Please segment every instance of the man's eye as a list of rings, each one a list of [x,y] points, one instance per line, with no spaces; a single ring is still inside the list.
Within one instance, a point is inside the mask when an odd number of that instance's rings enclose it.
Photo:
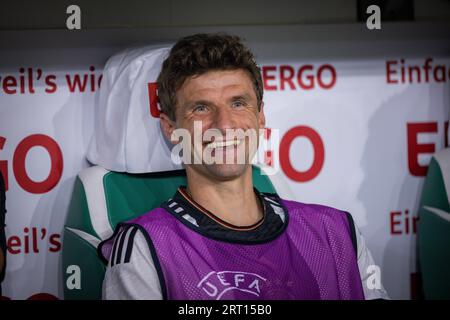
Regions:
[[[245,103],[242,101],[237,100],[239,101],[234,101],[232,105],[233,107],[237,108],[245,106]]]
[[[205,112],[206,110],[206,106],[204,105],[198,105],[196,106],[195,106],[193,111],[197,113],[200,112]]]

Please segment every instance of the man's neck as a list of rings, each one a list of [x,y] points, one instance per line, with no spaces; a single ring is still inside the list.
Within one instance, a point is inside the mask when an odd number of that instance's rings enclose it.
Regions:
[[[226,181],[220,181],[214,180],[193,170],[187,170],[187,192],[193,200],[212,213],[221,219],[231,224],[238,226],[246,226],[254,224],[263,218],[263,210],[253,188],[251,165],[243,175],[235,179]]]

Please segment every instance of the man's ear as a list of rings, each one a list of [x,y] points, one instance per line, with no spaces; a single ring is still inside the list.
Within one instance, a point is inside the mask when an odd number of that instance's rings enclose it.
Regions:
[[[175,121],[171,120],[170,117],[163,113],[160,113],[160,123],[161,129],[163,133],[167,139],[169,141],[173,144],[175,144],[179,141],[174,141],[171,139],[173,131],[177,128],[176,127]]]
[[[259,109],[258,118],[259,128],[261,129],[265,128],[265,121],[264,106],[264,102],[261,102],[260,111]]]

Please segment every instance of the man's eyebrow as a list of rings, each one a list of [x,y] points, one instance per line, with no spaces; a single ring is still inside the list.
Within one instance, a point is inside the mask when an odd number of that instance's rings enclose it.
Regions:
[[[192,108],[198,105],[214,105],[214,102],[208,100],[202,99],[199,100],[187,101],[186,105],[185,103],[185,108]],[[251,100],[251,95],[246,93],[244,93],[240,94],[234,95],[227,100],[231,101],[242,100],[248,101]]]
[[[249,94],[245,93],[241,94],[240,94],[232,96],[229,100],[231,101],[240,100],[245,100],[247,101],[251,99],[251,96]]]

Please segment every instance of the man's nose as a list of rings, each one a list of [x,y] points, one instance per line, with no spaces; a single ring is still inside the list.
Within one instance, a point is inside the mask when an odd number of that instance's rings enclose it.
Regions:
[[[216,109],[216,111],[214,117],[214,127],[224,132],[224,130],[228,129],[232,129],[235,128],[235,119],[233,115],[231,110],[225,106],[221,106]]]

